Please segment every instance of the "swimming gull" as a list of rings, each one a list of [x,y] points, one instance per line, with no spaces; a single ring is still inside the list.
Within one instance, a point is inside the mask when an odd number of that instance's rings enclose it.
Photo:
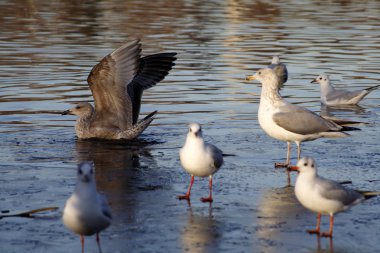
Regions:
[[[90,103],[84,102],[78,104],[74,107],[62,113],[63,115],[70,114],[79,116],[75,127],[77,136],[82,139],[94,138],[107,139],[134,139],[144,131],[152,121],[156,111],[151,113],[138,122],[143,91],[155,85],[166,77],[174,65],[175,57],[176,53],[161,53],[140,57],[141,48],[141,44],[139,40],[133,40],[123,45],[102,59],[98,64],[94,66],[88,77],[87,81],[92,93],[94,99],[95,109]]]
[[[273,56],[271,64],[267,67],[273,69],[279,78],[280,79],[279,88],[280,90],[283,86],[285,82],[286,83],[288,79],[288,73],[287,68],[285,64],[280,62],[280,57],[276,55],[274,56]]]
[[[279,79],[273,70],[268,68],[258,70],[254,75],[245,77],[248,80],[259,80],[262,84],[262,88],[258,116],[260,126],[268,135],[276,139],[288,142],[287,158],[285,163],[276,163],[276,167],[285,167],[290,164],[290,147],[291,141],[295,142],[298,149],[297,158],[300,159],[301,151],[300,143],[304,141],[311,141],[323,137],[346,137],[350,135],[342,131],[355,130],[359,130],[356,128],[341,126],[333,122],[323,118],[315,113],[305,108],[290,103],[282,98],[278,91],[278,87]]]
[[[303,206],[312,211],[317,213],[317,222],[316,229],[306,230],[310,233],[315,233],[322,236],[328,237],[332,237],[333,233],[334,218],[334,214],[338,212],[344,211],[368,198],[376,196],[380,194],[379,192],[363,191],[357,191],[343,187],[340,183],[318,176],[316,162],[311,157],[305,157],[298,161],[297,166],[290,166],[289,170],[297,171],[300,173],[297,177],[295,187],[294,189],[296,197]],[[329,231],[321,233],[320,230],[321,215],[330,215],[330,224]]]
[[[205,198],[201,198],[202,202],[213,202],[212,193],[212,178],[213,174],[217,172],[223,163],[223,156],[222,151],[213,145],[205,142],[203,139],[201,125],[196,123],[189,124],[188,132],[184,146],[180,150],[180,158],[181,164],[186,171],[191,175],[191,179],[189,187],[187,193],[177,197],[181,200],[183,199],[190,200],[190,194],[192,186],[194,182],[194,177],[209,177],[209,196]]]
[[[92,235],[96,233],[96,239],[100,253],[101,249],[99,236],[99,232],[105,229],[110,225],[112,217],[110,209],[104,196],[97,193],[93,164],[90,162],[84,162],[79,164],[77,172],[77,180],[75,189],[73,193],[67,201],[63,211],[63,222],[65,226],[74,232],[80,235],[82,247],[82,252],[84,252],[84,236]]]
[[[366,96],[372,91],[380,87],[380,85],[373,86],[362,90],[352,91],[341,89],[335,89],[331,83],[328,75],[322,74],[316,78],[310,83],[319,83],[321,92],[321,103],[328,105],[356,105]]]

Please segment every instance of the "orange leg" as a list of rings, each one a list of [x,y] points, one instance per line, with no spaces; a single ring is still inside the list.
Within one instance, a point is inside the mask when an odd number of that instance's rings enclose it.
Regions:
[[[80,239],[82,248],[82,253],[84,253],[84,236],[82,235],[80,235]]]
[[[321,219],[321,215],[322,214],[318,213],[317,218],[317,222],[316,229],[308,230],[307,231],[308,233],[313,234],[314,234],[314,233],[319,235],[320,233],[320,227]]]
[[[178,199],[180,200],[187,199],[185,200],[190,200],[190,195],[192,186],[194,182],[194,177],[192,174],[189,187],[187,193],[184,195],[182,195],[178,196]]]
[[[321,236],[326,237],[332,237],[333,235],[333,231],[334,217],[331,213],[330,215],[330,223],[329,232],[325,232],[321,233]]]
[[[202,202],[213,202],[212,195],[212,176],[210,176],[209,181],[209,186],[210,192],[208,197],[206,198],[204,198],[204,197],[200,199]]]

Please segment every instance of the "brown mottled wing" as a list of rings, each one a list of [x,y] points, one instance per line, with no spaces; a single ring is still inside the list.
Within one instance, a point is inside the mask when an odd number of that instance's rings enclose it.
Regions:
[[[313,134],[322,132],[335,131],[341,131],[342,127],[332,122],[321,117],[315,113],[304,108],[291,104],[287,104],[279,108],[278,112],[273,115],[274,122],[284,129],[294,133],[303,134],[301,135]]]
[[[176,53],[161,53],[147,56],[140,59],[139,65],[139,69],[135,77],[132,82],[128,86],[128,93],[131,99],[133,107],[133,125],[137,122],[140,110],[141,104],[141,99],[143,91],[155,85],[164,79],[175,64],[174,62],[176,59],[175,57]]]
[[[141,46],[139,40],[134,40],[123,45],[110,54],[103,58],[98,64],[94,66],[87,80],[95,101],[95,118],[93,121],[93,125],[105,127],[113,126],[124,130],[130,128],[133,120],[132,103],[127,91],[127,86],[133,79],[138,71],[140,58]]]

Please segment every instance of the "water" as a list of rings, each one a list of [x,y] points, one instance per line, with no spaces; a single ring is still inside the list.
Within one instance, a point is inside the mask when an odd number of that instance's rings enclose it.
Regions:
[[[378,252],[380,248],[374,239],[380,236],[379,198],[375,198],[337,216],[333,241],[308,235],[305,230],[315,226],[315,215],[301,207],[294,198],[293,188],[287,187],[284,172],[273,169],[273,162],[285,160],[286,144],[273,139],[264,134],[257,121],[260,85],[245,82],[244,77],[269,63],[273,54],[280,54],[288,67],[290,78],[282,93],[288,100],[313,110],[368,123],[359,127],[363,130],[346,139],[322,139],[303,144],[303,154],[313,156],[318,162],[321,175],[338,180],[353,180],[352,188],[380,190],[379,184],[367,180],[380,179],[379,124],[379,91],[374,91],[358,107],[326,110],[319,104],[319,87],[309,82],[320,74],[329,73],[335,86],[356,89],[379,84],[380,44],[380,3],[376,1],[276,1],[235,1],[95,1],[1,1],[0,6],[0,133],[1,143],[0,162],[0,210],[21,211],[47,206],[59,206],[61,211],[34,219],[10,218],[0,220],[0,252],[80,252],[80,239],[61,225],[60,214],[64,203],[74,188],[77,162],[91,159],[95,163],[98,188],[106,194],[111,204],[114,218],[113,225],[101,234],[104,252]],[[144,55],[160,52],[178,52],[177,64],[165,81],[145,92],[143,98],[142,115],[158,109],[158,116],[138,140],[127,144],[76,140],[74,132],[75,117],[59,115],[77,101],[93,101],[86,83],[87,74],[99,60],[131,37],[141,37]],[[189,121],[203,124],[205,138],[233,156],[226,158],[224,167],[214,176],[214,202],[211,208],[198,200],[207,193],[207,181],[197,179],[193,189],[191,206],[174,198],[187,190],[189,178],[179,164],[178,149],[183,145]],[[97,252],[94,236],[86,239],[86,252]],[[325,217],[322,228],[328,228]],[[291,158],[295,162],[295,146]]]

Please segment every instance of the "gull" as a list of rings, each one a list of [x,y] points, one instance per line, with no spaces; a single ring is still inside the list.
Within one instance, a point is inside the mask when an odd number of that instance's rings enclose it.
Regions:
[[[297,154],[297,160],[299,160],[301,155],[301,142],[306,141],[311,141],[323,137],[335,138],[336,137],[346,137],[350,135],[342,131],[354,130],[358,130],[357,128],[341,126],[329,120],[323,118],[317,114],[303,107],[292,104],[283,99],[279,93],[278,88],[279,78],[271,68],[265,68],[257,71],[255,75],[247,76],[245,80],[259,80],[262,84],[262,88],[259,107],[258,116],[259,123],[262,129],[271,137],[279,140],[286,141],[288,145],[287,154],[287,158],[285,163],[275,163],[276,167],[285,167],[290,164],[290,148],[292,140],[296,143],[298,151]],[[288,174],[288,181],[290,180]]]
[[[209,196],[201,199],[202,202],[213,202],[212,193],[212,178],[213,174],[217,172],[223,163],[223,155],[222,151],[213,145],[205,142],[203,139],[201,125],[197,123],[190,123],[188,132],[184,146],[180,150],[180,160],[181,164],[186,171],[191,175],[191,179],[189,187],[187,193],[177,197],[181,200],[183,199],[190,200],[190,194],[192,186],[194,182],[194,177],[209,177]]]
[[[87,81],[92,93],[94,99],[95,109],[90,103],[84,102],[79,103],[72,108],[63,112],[63,115],[69,114],[78,116],[75,128],[77,136],[81,139],[95,138],[104,139],[124,139],[128,140],[136,138],[139,135],[148,127],[157,111],[151,113],[138,122],[143,91],[155,85],[166,77],[174,65],[175,57],[176,53],[161,53],[140,57],[141,48],[141,44],[139,40],[134,40],[126,43],[102,59],[98,64],[94,66],[89,75]]]
[[[280,90],[283,86],[283,84],[287,82],[288,78],[288,73],[286,65],[280,62],[280,57],[276,55],[274,56],[273,56],[271,64],[267,67],[273,69],[279,78],[280,79],[279,88]]]
[[[348,209],[352,206],[358,204],[364,200],[375,196],[380,195],[380,192],[366,191],[359,191],[343,187],[340,183],[322,177],[317,174],[317,168],[315,160],[309,157],[303,157],[297,164],[297,166],[291,166],[287,169],[294,171],[298,171],[299,173],[296,180],[295,188],[294,188],[296,197],[303,206],[312,211],[317,213],[317,222],[316,229],[306,230],[310,233],[314,233],[326,237],[333,237],[334,214]],[[328,232],[320,232],[321,215],[330,215],[330,226]]]
[[[67,201],[63,211],[62,219],[65,226],[72,231],[80,235],[82,247],[82,252],[84,252],[84,236],[92,235],[96,233],[96,239],[99,250],[101,252],[99,233],[110,225],[112,217],[110,209],[104,196],[97,193],[93,164],[90,162],[84,162],[79,164],[77,172],[77,181],[75,189],[73,193]]]
[[[352,91],[342,89],[338,90],[333,87],[331,83],[328,75],[322,74],[316,78],[310,83],[319,83],[321,91],[321,103],[328,105],[356,105],[366,96],[372,91],[380,87],[380,85],[373,86],[365,89],[364,90]]]

